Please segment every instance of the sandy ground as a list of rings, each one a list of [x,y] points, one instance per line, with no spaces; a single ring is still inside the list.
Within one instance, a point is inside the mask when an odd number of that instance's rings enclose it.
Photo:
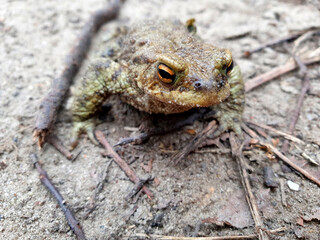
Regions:
[[[254,232],[251,217],[247,209],[237,166],[230,154],[204,153],[193,153],[181,164],[170,166],[169,161],[171,154],[161,152],[161,149],[180,149],[193,137],[187,133],[186,129],[202,130],[207,121],[197,121],[194,125],[164,136],[155,137],[141,145],[129,145],[121,149],[121,155],[132,167],[142,178],[152,174],[159,182],[148,185],[154,194],[153,201],[142,195],[136,202],[124,200],[133,185],[114,162],[108,167],[110,159],[100,156],[101,148],[93,145],[84,137],[75,152],[82,151],[79,157],[73,162],[66,159],[49,145],[39,152],[32,138],[34,118],[40,102],[50,86],[51,80],[62,71],[65,56],[71,48],[81,28],[92,12],[104,5],[104,0],[70,1],[0,0],[0,203],[0,239],[75,239],[56,201],[40,182],[38,174],[33,168],[29,157],[32,152],[37,153],[44,167],[83,227],[88,239],[136,239],[136,233],[143,233],[178,236],[192,236],[196,232],[201,236],[249,234]],[[103,27],[103,31],[109,31],[120,24],[128,24],[139,19],[158,18],[178,18],[184,21],[190,18],[196,18],[199,34],[205,41],[231,49],[242,70],[245,80],[285,63],[290,56],[287,49],[292,49],[292,45],[288,44],[266,49],[248,59],[242,58],[242,52],[273,39],[289,35],[293,32],[320,26],[320,0],[308,1],[228,0],[214,1],[207,0],[197,1],[139,1],[129,0],[123,5],[119,18]],[[248,164],[254,169],[250,174],[253,191],[257,197],[265,227],[269,229],[284,227],[289,228],[284,234],[272,235],[272,239],[320,239],[319,225],[320,187],[294,172],[282,172],[278,159],[270,160],[262,150],[253,149]],[[296,71],[250,92],[247,96],[244,118],[270,125],[280,130],[286,130],[301,87],[301,78]],[[295,156],[299,163],[311,168],[319,175],[320,168],[303,161],[300,152],[305,152],[315,160],[320,161],[319,146],[320,112],[320,69],[318,64],[308,69],[312,91],[307,96],[294,135],[306,141],[307,145],[290,146],[290,155]],[[130,135],[123,127],[138,127],[146,116],[116,99],[111,100],[112,108],[104,124],[100,126],[111,143],[115,143],[122,137]],[[198,224],[205,219],[220,216],[223,209],[229,209],[231,202],[239,204],[239,212],[244,211],[244,225],[219,227],[212,223]],[[272,167],[278,181],[283,181],[287,205],[283,206],[280,188],[269,190],[263,185],[263,169],[266,165]],[[71,120],[69,111],[64,106],[56,124],[56,133],[63,142],[69,143]],[[106,172],[107,174],[103,189],[97,197],[95,210],[86,217],[87,211],[97,183]],[[313,37],[304,44],[305,48],[314,49],[320,45],[319,38]],[[152,173],[146,173],[140,165],[148,163],[152,158],[153,162]],[[290,190],[287,185],[288,179],[300,185],[299,191]],[[268,141],[279,138],[267,132]],[[296,224],[304,218],[303,226]],[[97,46],[102,35],[95,40]],[[217,148],[212,145],[205,150]],[[230,219],[236,213],[230,212]],[[136,205],[136,211],[130,216]],[[283,141],[280,137],[280,148]]]

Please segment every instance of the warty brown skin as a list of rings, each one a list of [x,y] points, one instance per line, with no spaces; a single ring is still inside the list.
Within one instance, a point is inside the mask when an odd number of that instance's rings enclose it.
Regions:
[[[72,107],[73,125],[73,142],[76,142],[81,132],[87,132],[91,140],[96,143],[93,133],[96,124],[94,116],[108,96],[118,93],[124,101],[142,111],[150,113],[162,113],[167,114],[183,112],[196,107],[209,107],[213,109],[214,116],[219,120],[221,131],[234,130],[237,134],[241,134],[240,123],[244,105],[244,86],[240,70],[238,66],[233,67],[231,52],[227,49],[218,48],[202,41],[195,33],[195,27],[189,22],[189,27],[176,20],[163,20],[143,22],[128,28],[119,28],[117,33],[108,41],[104,47],[102,56],[95,60],[90,66],[82,81],[81,85],[75,93]]]

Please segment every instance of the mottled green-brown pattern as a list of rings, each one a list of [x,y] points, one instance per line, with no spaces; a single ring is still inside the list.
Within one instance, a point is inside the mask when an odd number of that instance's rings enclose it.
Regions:
[[[187,26],[178,21],[164,20],[143,22],[128,28],[119,28],[118,32],[108,41],[102,50],[102,55],[92,63],[82,80],[82,84],[75,94],[72,109],[74,127],[73,129],[74,141],[78,138],[79,132],[86,131],[94,142],[93,131],[95,124],[94,116],[108,96],[118,93],[124,101],[141,110],[151,113],[162,113],[167,114],[183,112],[196,107],[212,107],[218,120],[225,130],[230,129],[234,130],[239,134],[241,133],[240,124],[244,101],[244,90],[240,69],[236,65],[231,71],[232,56],[230,50],[215,47],[202,41],[195,33],[195,27],[189,33]],[[174,72],[174,80],[170,83],[162,82],[158,68],[159,64],[163,64]]]

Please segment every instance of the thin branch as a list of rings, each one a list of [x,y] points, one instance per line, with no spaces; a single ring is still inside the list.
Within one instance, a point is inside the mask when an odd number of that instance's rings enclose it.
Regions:
[[[70,85],[72,82],[74,77],[77,73],[85,57],[91,43],[93,36],[100,28],[103,24],[117,16],[120,8],[120,0],[114,0],[106,7],[94,13],[84,27],[74,47],[66,58],[65,63],[65,67],[60,76],[53,81],[50,89],[41,103],[37,114],[35,127],[33,136],[37,140],[39,148],[42,148],[50,133],[60,106],[65,97]]]
[[[245,84],[245,91],[248,92],[257,87],[282,75],[291,71],[292,71],[298,67],[298,65],[291,59],[284,65],[273,69],[268,72],[265,73],[248,80]],[[320,62],[320,56],[311,56],[313,57],[301,59],[303,60],[301,61],[306,65],[314,64],[315,63]]]
[[[200,153],[200,154],[204,153],[208,153],[223,154],[227,154],[231,152],[230,149],[221,149],[217,148],[219,149],[205,149],[192,151],[195,153]],[[175,154],[179,152],[179,150],[170,150],[160,149],[160,152],[165,153],[170,153]]]
[[[249,57],[254,53],[258,52],[264,49],[265,48],[280,44],[284,42],[286,42],[294,40],[299,37],[303,34],[306,33],[304,32],[306,31],[302,32],[287,36],[277,39],[271,41],[261,45],[251,50],[247,51],[246,51],[242,54],[246,57]]]
[[[297,165],[288,158],[275,147],[274,148],[271,144],[267,144],[262,141],[256,133],[249,128],[244,124],[242,122],[241,128],[246,132],[253,138],[257,139],[259,144],[264,146],[272,151],[283,161],[310,180],[314,182],[320,186],[320,180],[318,179],[314,176]]]
[[[89,205],[87,209],[87,211],[83,217],[83,219],[87,219],[90,214],[95,210],[97,206],[96,205],[96,200],[101,192],[103,188],[106,181],[107,176],[108,174],[108,170],[111,165],[111,164],[113,161],[114,160],[110,160],[107,165],[104,171],[103,172],[101,177],[98,181],[98,182],[95,186],[94,192],[92,196],[91,196],[89,201],[90,201]]]
[[[293,114],[291,118],[291,121],[289,127],[289,133],[292,134],[294,130],[300,114],[304,99],[307,92],[310,88],[310,82],[309,75],[307,71],[306,66],[300,59],[299,57],[295,56],[295,59],[297,63],[300,67],[301,71],[303,71],[304,76],[302,89],[301,89],[298,101],[294,109],[295,109]],[[283,144],[282,148],[282,152],[285,153],[287,152],[289,143],[287,139]]]
[[[99,142],[103,145],[107,152],[107,156],[108,155],[113,158],[113,159],[118,165],[125,173],[129,178],[130,180],[136,184],[140,183],[140,179],[125,161],[114,151],[112,147],[108,142],[104,136],[104,135],[100,130],[96,130],[95,133],[95,135]],[[141,187],[148,197],[150,199],[152,199],[153,195],[151,191],[145,186]]]
[[[217,129],[216,121],[214,120],[210,122],[205,129],[204,129],[193,138],[185,147],[171,158],[171,161],[175,164],[176,164],[180,161],[188,154],[192,151],[196,149],[201,143]]]
[[[60,207],[64,213],[68,223],[73,232],[74,232],[79,240],[85,240],[86,238],[84,233],[79,223],[75,218],[72,213],[67,206],[64,199],[63,198],[58,190],[53,184],[48,176],[46,172],[38,161],[37,155],[33,153],[32,152],[31,156],[34,166],[40,174],[39,177],[42,183],[50,192],[57,201]]]
[[[294,136],[281,131],[266,125],[252,121],[253,120],[246,120],[247,123],[254,125],[259,127],[273,132],[280,136],[282,136],[287,139],[291,141],[295,142],[299,144],[304,144],[306,143],[298,138],[294,137]]]
[[[234,132],[230,132],[230,142],[233,156],[236,160],[237,161],[241,177],[242,184],[244,188],[246,195],[247,202],[249,206],[251,213],[255,223],[256,228],[258,232],[258,236],[259,240],[265,240],[269,239],[269,238],[262,229],[263,227],[263,223],[261,218],[259,212],[255,197],[254,196],[252,192],[251,186],[249,181],[249,177],[246,169],[245,168],[245,162],[244,158],[242,154],[242,146],[239,145]]]
[[[125,198],[126,200],[130,200],[128,199],[132,198],[139,193],[139,192],[143,187],[146,183],[151,182],[149,181],[154,179],[151,176],[146,179],[140,179],[138,183],[136,183],[132,190],[129,193]]]
[[[320,180],[318,179],[314,176],[293,162],[282,153],[276,148],[271,145],[272,144],[268,144],[261,142],[259,142],[260,144],[265,146],[275,153],[277,156],[291,167],[295,169],[295,170],[299,172],[307,178],[315,183],[319,186],[320,186]]]
[[[135,237],[142,237],[146,239],[159,240],[235,240],[252,239],[256,239],[258,235],[254,234],[248,235],[228,236],[224,236],[206,237],[189,237],[171,236],[153,235],[149,235],[141,233],[139,233],[134,236]],[[284,227],[273,230],[266,231],[269,232],[267,233],[274,234],[285,231],[288,229]],[[132,236],[131,236],[129,237],[134,237]]]
[[[64,146],[63,145],[59,139],[55,136],[51,136],[48,138],[48,142],[57,150],[64,156],[69,160],[72,160],[73,158],[73,157],[70,151]]]
[[[282,204],[284,207],[288,207],[286,199],[286,197],[284,185],[284,180],[282,179],[280,179],[280,188],[281,198]]]
[[[153,235],[141,234],[137,234],[134,236],[140,237],[144,237],[145,239],[160,240],[233,240],[252,239],[256,239],[257,237],[257,235],[253,234],[249,235],[245,235],[241,236],[242,235],[236,236],[226,236],[208,237],[181,237],[169,236]]]

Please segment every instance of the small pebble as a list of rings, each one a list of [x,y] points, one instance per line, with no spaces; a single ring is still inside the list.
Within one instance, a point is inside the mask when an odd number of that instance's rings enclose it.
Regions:
[[[289,180],[287,182],[288,186],[291,190],[298,191],[299,191],[299,186],[300,188],[299,184],[293,182]]]

